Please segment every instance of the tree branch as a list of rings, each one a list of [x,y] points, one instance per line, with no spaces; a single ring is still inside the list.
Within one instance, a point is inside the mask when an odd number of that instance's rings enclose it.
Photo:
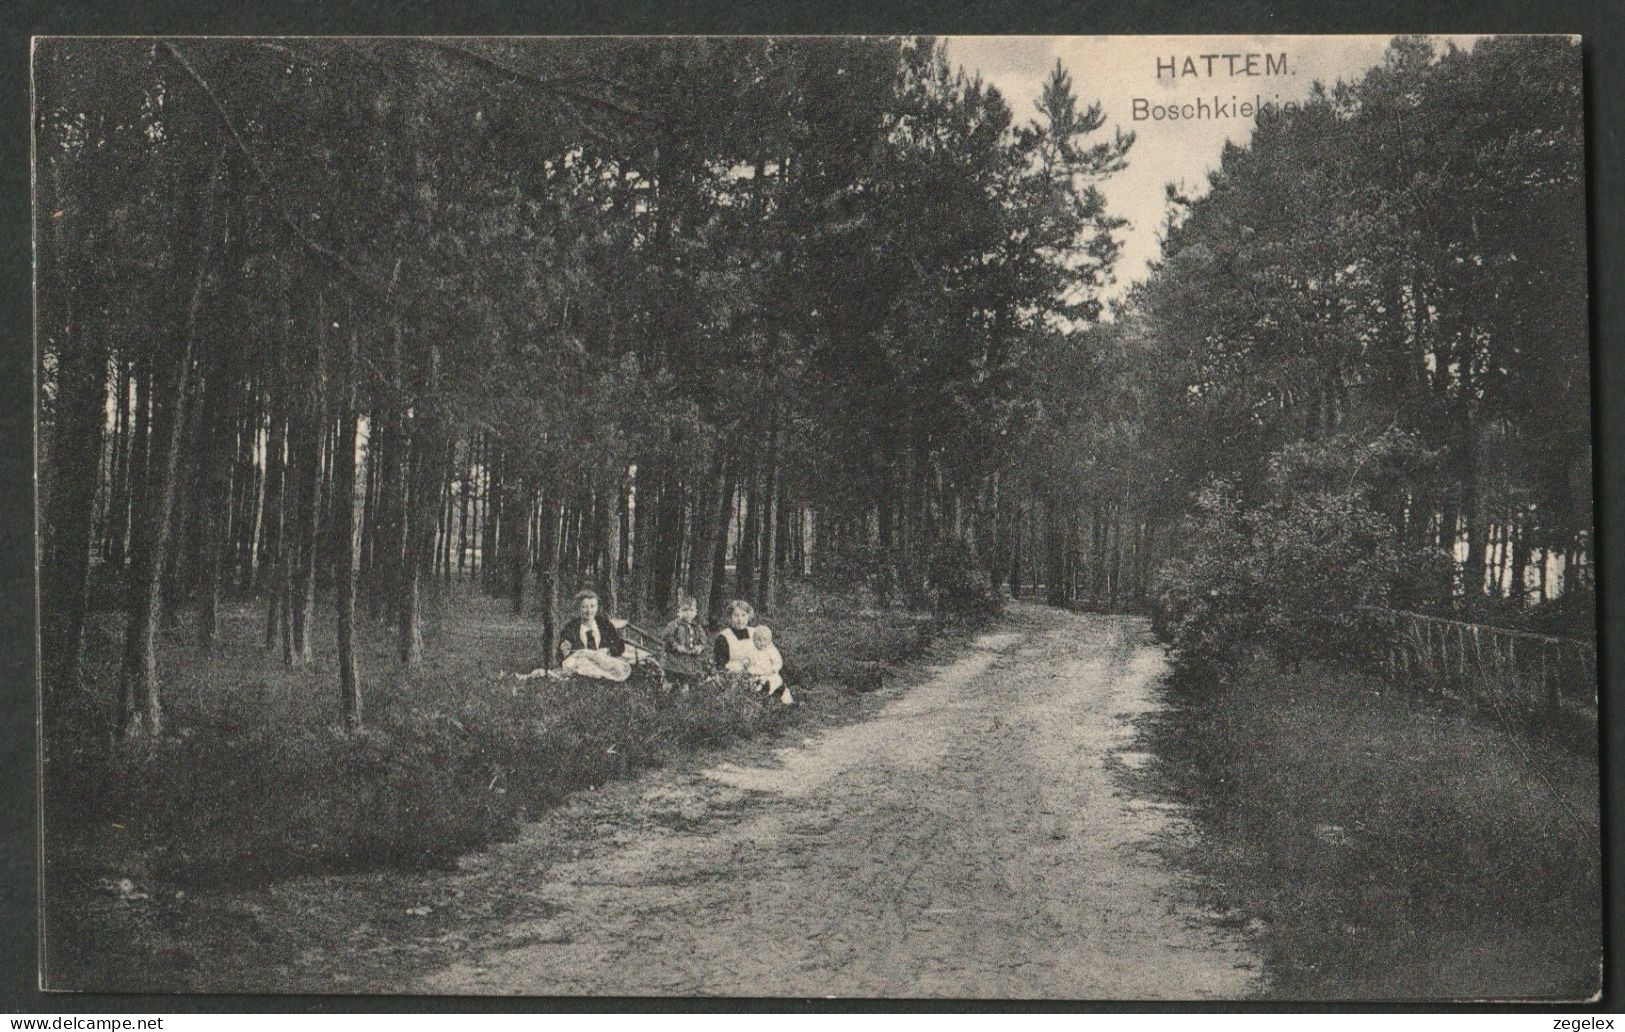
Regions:
[[[650,122],[654,119],[646,112],[600,97],[561,88],[564,84],[592,82],[600,78],[596,76],[573,75],[545,78],[512,67],[493,58],[445,40],[427,39],[422,42],[445,53],[464,59],[516,82],[536,88],[565,100],[597,107],[610,111],[637,122]]]
[[[369,270],[361,268],[337,251],[311,237],[298,222],[275,198],[270,177],[256,160],[217,94],[209,84],[173,43],[165,41],[159,45],[203,92],[256,178],[268,201],[280,219],[300,243],[317,254],[327,259],[364,285],[375,290],[388,291],[382,277]]]

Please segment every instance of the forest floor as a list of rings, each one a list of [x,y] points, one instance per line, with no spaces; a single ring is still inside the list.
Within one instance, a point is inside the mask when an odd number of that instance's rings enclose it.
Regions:
[[[1094,999],[1363,999],[1585,997],[1595,986],[1598,936],[1596,828],[1565,829],[1571,811],[1595,816],[1596,769],[1582,755],[1537,750],[1550,769],[1539,776],[1478,716],[1318,672],[1260,675],[1217,692],[1170,682],[1165,657],[1139,620],[1015,603],[997,625],[969,641],[940,637],[902,675],[871,694],[808,690],[792,719],[575,790],[501,841],[437,868],[313,874],[256,884],[100,895],[74,928],[101,963],[78,986],[257,992],[579,995],[854,996]]]
[[[680,692],[638,676],[623,684],[513,678],[537,665],[544,645],[536,618],[513,615],[508,604],[462,584],[427,600],[424,663],[408,673],[395,666],[391,630],[368,619],[358,644],[368,730],[352,737],[339,730],[331,619],[319,622],[314,664],[290,669],[262,646],[264,610],[246,601],[223,608],[220,642],[211,650],[198,646],[188,620],[162,636],[159,658],[166,721],[162,738],[116,753],[107,747],[106,722],[115,700],[121,620],[104,613],[90,627],[82,689],[48,706],[45,739],[45,969],[52,988],[134,991],[314,987],[318,983],[294,975],[312,951],[323,958],[320,986],[338,989],[377,956],[388,971],[416,946],[430,908],[416,897],[464,856],[508,839],[574,794],[752,737],[862,718],[889,671],[916,660],[932,642],[962,638],[962,632],[923,613],[872,610],[796,583],[773,616],[800,706],[771,704],[738,685],[715,683]]]
[[[1222,998],[1249,995],[1260,977],[1256,958],[1233,926],[1203,905],[1204,889],[1163,852],[1193,846],[1193,830],[1178,807],[1152,791],[1130,790],[1132,771],[1150,758],[1134,748],[1136,719],[1158,709],[1165,663],[1140,621],[1017,604],[994,630],[964,644],[941,638],[908,675],[876,692],[810,703],[766,736],[692,754],[656,769],[576,792],[507,842],[464,856],[451,871],[382,871],[292,878],[254,887],[195,889],[184,902],[109,900],[103,912],[169,912],[143,922],[143,954],[124,974],[191,990],[536,994],[865,995],[1030,998]]]
[[[1263,957],[1269,996],[1286,1000],[1585,999],[1600,989],[1602,947],[1598,777],[1594,728],[1590,735],[1538,735],[1464,703],[1402,691],[1335,669],[1306,664],[1296,673],[1259,666],[1227,685],[1179,683],[1165,708],[1141,721],[1144,746],[1159,758],[1150,775],[1187,805],[1202,830],[1203,848],[1182,854],[1215,893],[1213,904],[1241,918]]]

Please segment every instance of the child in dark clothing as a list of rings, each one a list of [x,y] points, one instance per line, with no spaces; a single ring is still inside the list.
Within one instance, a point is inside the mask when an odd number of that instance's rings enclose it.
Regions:
[[[667,624],[662,635],[668,672],[684,677],[698,678],[704,675],[704,658],[706,654],[706,633],[697,620],[697,602],[691,596],[679,596],[677,617]]]

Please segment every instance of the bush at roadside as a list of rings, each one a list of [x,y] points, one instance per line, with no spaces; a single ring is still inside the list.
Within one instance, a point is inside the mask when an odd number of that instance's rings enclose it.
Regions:
[[[928,576],[935,606],[939,613],[948,618],[974,623],[994,619],[1002,610],[1002,599],[992,588],[986,569],[969,541],[955,537],[944,537],[933,546],[928,563]]]
[[[1272,455],[1261,499],[1245,500],[1233,485],[1215,480],[1202,491],[1184,528],[1182,555],[1161,566],[1154,587],[1154,626],[1183,666],[1224,675],[1257,653],[1266,653],[1289,667],[1307,658],[1350,659],[1370,653],[1376,628],[1361,615],[1361,606],[1388,606],[1434,587],[1442,572],[1448,578],[1449,557],[1430,549],[1406,554],[1395,546],[1393,527],[1377,506],[1377,492],[1397,464],[1419,461],[1415,439],[1392,431],[1373,439],[1346,437],[1294,444]]]

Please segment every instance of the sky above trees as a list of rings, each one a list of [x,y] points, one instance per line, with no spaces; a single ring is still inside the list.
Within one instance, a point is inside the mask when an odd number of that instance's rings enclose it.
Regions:
[[[1058,59],[1071,72],[1081,103],[1101,102],[1108,126],[1139,134],[1127,172],[1101,185],[1111,212],[1130,221],[1119,234],[1125,245],[1117,271],[1118,291],[1146,276],[1147,261],[1156,258],[1167,183],[1184,184],[1196,192],[1204,191],[1208,172],[1217,167],[1225,142],[1244,144],[1252,135],[1253,119],[1241,117],[1196,121],[1132,121],[1133,98],[1146,97],[1156,104],[1235,95],[1245,100],[1259,94],[1267,101],[1302,101],[1317,80],[1327,84],[1356,78],[1381,62],[1389,36],[1252,36],[966,36],[947,39],[949,60],[979,74],[1004,95],[1018,121],[1030,117],[1044,83]],[[1287,54],[1287,76],[1229,76],[1221,67],[1209,78],[1200,54]],[[1157,78],[1157,60],[1196,57],[1202,75]],[[1439,36],[1466,49],[1479,36]]]

